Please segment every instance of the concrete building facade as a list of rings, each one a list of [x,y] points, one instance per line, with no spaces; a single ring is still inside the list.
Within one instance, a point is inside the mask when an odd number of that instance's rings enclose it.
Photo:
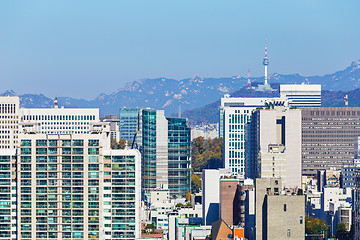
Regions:
[[[305,195],[282,195],[282,180],[277,178],[267,179],[256,179],[255,191],[256,211],[255,239],[261,240],[282,239],[305,239]]]
[[[219,209],[220,203],[220,178],[223,176],[231,176],[231,172],[226,169],[203,169],[202,177],[202,207],[203,225],[210,225],[214,222],[218,220],[220,216],[219,213],[220,207]]]
[[[15,149],[18,143],[18,130],[19,132],[18,125],[20,120],[19,117],[19,106],[20,102],[19,97],[13,97],[8,96],[4,97],[0,97],[0,149]]]
[[[278,107],[261,109],[254,112],[252,123],[252,137],[253,135],[251,152],[253,153],[253,161],[254,166],[253,171],[255,176],[259,178],[281,178],[284,187],[293,188],[301,187],[301,109],[290,109],[282,106]]]
[[[360,136],[360,108],[356,107],[332,107],[312,108],[302,108],[302,166],[303,174],[308,175],[315,175],[317,170],[325,170],[331,167],[341,169],[342,165],[348,165],[352,163],[354,158],[354,139],[356,136]]]
[[[119,116],[117,115],[105,115],[104,117],[100,117],[100,121],[104,122],[108,122],[110,125],[110,136],[118,142],[119,142],[120,138],[119,125]]]

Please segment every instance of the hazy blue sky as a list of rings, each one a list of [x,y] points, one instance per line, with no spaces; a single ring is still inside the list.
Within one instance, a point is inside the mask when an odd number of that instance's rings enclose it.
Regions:
[[[164,77],[178,79],[187,78],[197,74],[206,77],[226,77],[236,75],[247,76],[247,66],[250,61],[253,76],[263,75],[264,40],[268,41],[270,63],[269,73],[299,73],[303,75],[321,75],[344,69],[353,61],[360,59],[360,33],[359,18],[360,0],[337,1],[331,0],[224,0],[160,1],[156,0],[100,1],[47,1],[0,1],[0,92],[6,89],[12,89],[19,93],[43,93],[51,97],[56,95],[92,99],[102,92],[109,93],[122,87],[126,83],[137,79]]]

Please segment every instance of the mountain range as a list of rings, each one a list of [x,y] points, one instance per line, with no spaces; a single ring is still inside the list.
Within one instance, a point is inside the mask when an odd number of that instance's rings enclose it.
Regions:
[[[246,77],[238,76],[219,78],[204,78],[197,75],[193,77],[181,80],[163,78],[151,79],[144,79],[127,83],[126,85],[110,94],[101,94],[96,98],[92,100],[79,99],[60,96],[58,98],[59,106],[80,108],[83,107],[93,107],[100,108],[101,115],[112,114],[117,114],[120,107],[133,107],[142,106],[157,109],[164,109],[167,116],[174,116],[180,111],[194,123],[200,121],[195,119],[196,112],[202,112],[203,117],[210,113],[205,106],[214,105],[225,94],[229,94],[233,96],[262,95],[267,93],[243,91],[247,81]],[[320,76],[302,76],[298,74],[286,75],[275,73],[269,76],[269,82],[275,86],[283,83],[294,84],[306,83],[315,84],[322,84],[324,106],[343,103],[343,91],[349,90],[349,100],[350,104],[360,103],[357,96],[353,95],[360,86],[360,61],[353,61],[350,66],[343,70],[331,74]],[[40,108],[53,106],[53,99],[48,98],[43,94],[24,94],[20,96],[21,106],[28,108],[33,107]],[[264,81],[264,77],[251,78],[252,83]],[[8,90],[0,95],[17,95],[13,90]],[[209,117],[206,121],[214,122]],[[326,99],[332,99],[328,104]],[[275,92],[270,94],[279,94]]]

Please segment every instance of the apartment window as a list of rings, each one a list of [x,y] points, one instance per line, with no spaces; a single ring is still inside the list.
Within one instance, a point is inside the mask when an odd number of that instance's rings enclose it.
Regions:
[[[303,224],[303,218],[304,217],[300,216],[300,224]]]
[[[290,237],[291,233],[290,235],[290,229],[288,229],[287,232],[287,237]]]
[[[287,211],[287,207],[285,203],[284,206],[284,211]]]

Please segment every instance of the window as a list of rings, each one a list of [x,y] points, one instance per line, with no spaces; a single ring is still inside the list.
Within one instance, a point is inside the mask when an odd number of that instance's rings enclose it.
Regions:
[[[287,211],[287,207],[285,203],[284,206],[284,211]]]
[[[290,233],[290,229],[288,229],[287,231],[287,235],[289,238],[291,234]]]
[[[303,218],[304,217],[300,216],[300,224],[303,224]]]

